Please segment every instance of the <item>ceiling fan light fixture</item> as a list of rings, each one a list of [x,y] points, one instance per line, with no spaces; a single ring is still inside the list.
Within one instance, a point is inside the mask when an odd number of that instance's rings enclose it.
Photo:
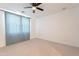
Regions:
[[[36,10],[36,7],[32,7],[32,10]]]
[[[31,7],[24,7],[24,9],[28,8],[32,8],[33,13],[35,13],[36,10],[44,11],[44,9],[40,8],[39,5],[43,3],[31,3]]]

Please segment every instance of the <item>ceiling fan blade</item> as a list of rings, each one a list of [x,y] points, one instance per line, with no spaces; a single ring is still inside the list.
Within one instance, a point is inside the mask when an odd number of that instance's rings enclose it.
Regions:
[[[36,6],[36,3],[31,3],[32,6]]]
[[[26,8],[33,8],[31,7],[23,7]]]
[[[43,3],[36,3],[36,6],[38,6]]]
[[[43,3],[31,3],[32,6],[38,6]]]
[[[37,7],[35,7],[39,10],[44,11],[44,9]]]
[[[33,13],[35,13],[35,10],[33,10]]]

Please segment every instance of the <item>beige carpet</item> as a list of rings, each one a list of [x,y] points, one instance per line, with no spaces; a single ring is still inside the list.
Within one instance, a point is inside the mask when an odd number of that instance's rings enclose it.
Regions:
[[[2,48],[0,48],[0,55],[7,56],[58,56],[59,54],[59,56],[63,55],[67,56],[71,55],[72,57],[72,55],[76,56],[74,55],[78,56],[79,54],[79,48],[69,46],[56,43],[44,40],[38,39],[34,39],[30,40],[27,41],[23,42],[22,42],[15,44]]]

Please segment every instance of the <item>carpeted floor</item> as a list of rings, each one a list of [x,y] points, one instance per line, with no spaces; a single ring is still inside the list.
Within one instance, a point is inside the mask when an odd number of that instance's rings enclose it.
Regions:
[[[29,41],[22,42],[15,44],[2,48],[0,48],[0,55],[3,56],[63,56],[61,55],[70,56],[74,56],[72,55],[77,56],[79,56],[79,48],[69,46],[65,45],[52,42],[40,39],[33,39],[31,40],[27,40]]]

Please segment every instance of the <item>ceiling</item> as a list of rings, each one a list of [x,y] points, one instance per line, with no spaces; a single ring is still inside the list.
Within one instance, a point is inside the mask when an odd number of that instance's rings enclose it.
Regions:
[[[32,9],[25,9],[22,7],[29,6],[31,5],[28,3],[0,3],[0,8],[2,8],[10,10],[17,12],[20,12],[21,14],[21,11],[24,11],[24,14],[30,16],[32,18],[33,17],[37,17],[37,18],[46,16],[51,14],[55,14],[55,13],[63,11],[62,10],[62,8],[71,9],[72,8],[79,7],[79,4],[77,3],[44,3],[39,6],[40,7],[44,9],[44,11],[42,12],[38,10],[36,10],[36,13],[32,13]]]

